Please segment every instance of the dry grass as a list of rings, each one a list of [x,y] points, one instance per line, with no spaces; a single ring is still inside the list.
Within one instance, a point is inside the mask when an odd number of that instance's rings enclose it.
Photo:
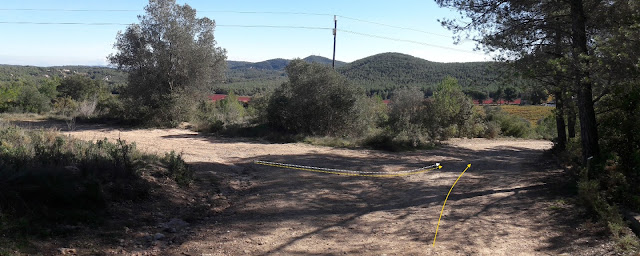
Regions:
[[[554,108],[545,106],[528,106],[508,105],[504,105],[500,107],[510,114],[515,115],[521,117],[530,122],[533,127],[537,126],[537,121],[551,115]]]

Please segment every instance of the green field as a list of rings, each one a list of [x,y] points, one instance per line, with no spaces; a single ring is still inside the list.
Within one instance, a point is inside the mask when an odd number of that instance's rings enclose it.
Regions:
[[[532,105],[528,106],[508,105],[504,105],[500,107],[505,111],[509,113],[523,118],[528,121],[534,126],[536,125],[538,120],[545,118],[553,113],[553,107],[543,106],[534,106]]]

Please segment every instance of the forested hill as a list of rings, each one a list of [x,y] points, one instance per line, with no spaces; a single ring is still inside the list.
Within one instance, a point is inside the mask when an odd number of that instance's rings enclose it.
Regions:
[[[284,68],[289,64],[290,60],[279,58],[271,59],[259,62],[233,61],[227,61],[227,65],[229,69],[234,70],[255,69],[268,71],[272,70],[279,71],[284,71]],[[320,56],[312,55],[302,59],[311,63],[317,63],[331,65],[333,60],[328,58]],[[340,61],[336,61],[336,67],[344,66],[347,63]]]
[[[226,83],[231,85],[225,85],[225,91],[233,88],[231,87],[243,87],[233,89],[237,92],[243,92],[247,94],[251,94],[265,90],[265,87],[272,87],[280,84],[286,77],[285,68],[291,60],[279,58],[257,62],[235,61],[227,61],[227,65],[228,69],[226,73]],[[311,63],[319,63],[327,65],[332,65],[332,59],[320,56],[312,55],[302,59]],[[347,63],[340,61],[336,61],[336,66],[339,67],[344,65]],[[247,87],[251,87],[251,89],[247,89]]]
[[[514,87],[527,82],[522,80],[505,81],[510,78],[499,69],[500,64],[492,62],[458,63],[441,63],[433,62],[400,53],[382,53],[348,63],[336,61],[337,70],[358,85],[362,86],[371,94],[378,94],[388,97],[395,88],[406,86],[416,86],[426,89],[433,88],[447,76],[451,76],[458,79],[460,84],[465,88],[472,87],[480,91],[493,91],[500,87]],[[226,81],[215,88],[220,93],[226,93],[231,90],[241,95],[251,95],[271,90],[287,79],[284,69],[291,60],[279,58],[259,62],[227,61]],[[107,67],[75,66],[43,67],[7,65],[0,65],[0,82],[23,80],[37,81],[49,77],[63,77],[78,74],[86,75],[92,78],[106,81],[108,85],[126,84],[126,73]],[[332,59],[313,55],[302,59],[308,62],[313,62],[331,65]]]
[[[304,60],[311,63],[317,63],[329,65],[332,65],[332,59],[327,58],[320,56],[315,55],[311,55],[303,59]],[[338,67],[340,67],[345,65],[348,63],[336,60],[335,62],[335,66]]]
[[[397,86],[414,84],[433,85],[442,81],[445,77],[450,76],[456,78],[463,87],[491,87],[501,81],[498,63],[492,62],[445,63],[432,62],[408,55],[399,53],[383,53],[360,59],[348,64],[338,69],[339,72],[351,80],[369,83],[381,83],[392,84]]]
[[[65,66],[43,67],[28,66],[8,65],[4,65],[0,64],[0,82],[6,82],[22,80],[36,82],[40,80],[54,77],[58,77],[62,78],[67,76],[76,75],[86,75],[93,79],[105,81],[107,85],[126,84],[126,73],[113,68],[97,66]]]

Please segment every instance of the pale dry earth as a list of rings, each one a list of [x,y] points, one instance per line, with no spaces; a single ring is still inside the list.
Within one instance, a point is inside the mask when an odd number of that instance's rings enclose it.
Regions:
[[[184,129],[148,129],[140,130],[118,129],[95,125],[85,125],[64,133],[84,140],[121,139],[132,142],[145,151],[160,153],[172,150],[183,153],[184,159],[195,168],[201,183],[211,176],[221,180],[223,196],[230,201],[230,206],[221,212],[192,222],[179,243],[157,243],[148,254],[169,255],[559,255],[615,255],[614,247],[603,228],[590,222],[580,208],[569,203],[574,197],[567,185],[568,176],[545,151],[551,147],[551,142],[538,140],[480,139],[454,139],[435,149],[398,153],[358,149],[340,149],[296,143],[276,144],[254,140],[205,136]],[[442,169],[404,177],[381,178],[367,177],[351,177],[256,165],[257,160],[342,169],[376,171],[392,171],[412,169],[440,162]],[[446,204],[434,246],[434,235],[445,196],[467,164],[472,165],[455,186]]]

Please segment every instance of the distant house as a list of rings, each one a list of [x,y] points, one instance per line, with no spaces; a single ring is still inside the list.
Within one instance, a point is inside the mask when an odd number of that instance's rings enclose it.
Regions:
[[[215,95],[210,95],[208,98],[213,102],[225,99],[228,96],[225,94],[213,94]],[[239,102],[247,103],[251,101],[251,97],[247,96],[237,96]]]

